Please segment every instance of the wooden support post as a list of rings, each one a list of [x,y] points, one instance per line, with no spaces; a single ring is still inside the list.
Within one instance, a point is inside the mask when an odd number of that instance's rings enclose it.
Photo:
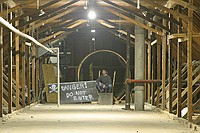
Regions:
[[[156,68],[157,64],[156,66],[157,60],[156,51],[157,53],[156,49],[156,45],[153,45],[152,48],[152,79],[156,79],[156,72],[157,70]],[[156,91],[155,87],[156,89],[156,84],[154,83],[152,83],[152,88],[151,93],[152,99],[151,104],[154,105],[155,105],[155,89]]]
[[[28,97],[28,105],[30,105],[31,101],[31,92],[30,94],[31,86],[31,73],[30,60],[30,49],[31,48],[27,47],[27,51],[26,49],[28,55],[27,58],[27,83],[28,91],[27,89]]]
[[[35,51],[36,49],[35,53],[36,51],[36,64],[35,69],[36,73],[34,74],[36,74],[35,77],[36,82],[35,87],[36,101],[37,103],[39,100],[39,62],[38,51],[38,47],[37,45]]]
[[[148,80],[152,79],[151,78],[151,43],[152,42],[148,41]],[[151,84],[146,85],[148,86],[148,92],[147,90],[148,98],[148,100],[147,98],[149,104],[151,101]],[[151,33],[148,33],[148,37],[150,40],[150,36],[149,38],[150,34]]]
[[[9,38],[10,36],[9,40],[10,38],[9,51],[8,66],[8,113],[12,113],[12,49],[13,45],[12,47],[13,43],[13,34],[14,33],[10,32],[10,34]],[[13,15],[11,11],[10,16],[11,21],[12,19],[12,15]]]
[[[161,72],[160,74],[161,70],[161,45],[162,41],[160,36],[158,34],[157,37],[157,78],[158,80],[161,79]],[[159,107],[160,105],[159,106],[160,102],[160,85],[161,84],[157,85],[157,97],[156,106]]]
[[[178,99],[177,104],[177,116],[180,117],[181,117],[181,107],[182,109],[181,104],[182,103],[181,96],[181,87],[182,89],[181,80],[181,66],[182,62],[181,57],[181,50],[182,52],[181,47],[181,42],[177,42],[177,101]],[[180,32],[181,27],[179,25],[178,27],[178,35]],[[178,6],[178,12],[180,12],[180,6]],[[178,21],[182,21],[178,18],[177,19]]]
[[[21,61],[22,65],[21,72],[22,70],[21,78],[22,82],[21,80],[22,92],[22,107],[24,108],[26,104],[25,101],[26,86],[26,79],[27,81],[26,76],[26,69],[25,71],[26,65],[25,54],[25,50],[26,46],[23,44],[22,43],[21,50]]]
[[[168,71],[169,85],[168,91],[169,95],[168,93],[169,97],[168,100],[169,98],[168,103],[168,112],[171,113],[172,113],[172,43],[168,44]]]
[[[19,35],[16,35],[15,42],[15,50],[16,54],[15,57],[16,67],[15,71],[16,69],[15,74],[15,76],[16,80],[15,78],[16,82],[16,110],[19,110],[20,106],[19,101],[20,97],[19,96],[20,92],[19,88],[20,84],[20,82],[19,84],[20,80],[19,77],[20,79],[19,75],[20,76],[19,72],[20,74],[19,69],[20,65],[19,64],[19,58],[20,60],[19,55]],[[16,21],[15,24],[16,28],[19,24],[19,21]]]
[[[35,56],[36,58],[35,53],[35,46],[32,46],[32,53],[31,51],[32,57],[32,64],[31,62],[32,66],[31,70],[32,68],[32,74],[31,72],[32,78],[32,82],[31,80],[32,86],[32,90],[31,90],[33,93],[33,102],[35,102]]]
[[[163,35],[162,38],[162,110],[165,110],[166,106],[165,107],[166,103],[166,92],[165,87],[166,73],[166,48],[167,50],[166,46],[167,47],[166,43],[167,39],[166,35]],[[163,25],[166,25],[166,20],[163,20]]]
[[[188,44],[187,49],[187,55],[188,71],[188,91],[187,95],[188,99],[188,114],[187,114],[188,116],[187,117],[189,122],[192,122],[192,117],[193,113],[192,106],[192,79],[193,81],[192,76],[192,40],[193,24],[193,11],[192,9],[188,9],[188,19],[189,17],[188,26],[187,32],[188,37],[187,46]],[[193,3],[193,0],[189,0],[189,3],[192,7]]]
[[[3,115],[3,61],[4,63],[3,58],[3,27],[1,27],[0,30],[0,117],[4,116]],[[1,12],[2,10],[2,4],[1,6]]]
[[[144,58],[144,79],[147,79],[147,46],[146,43],[144,47],[145,50],[144,55],[145,53]],[[147,85],[145,82],[144,87],[144,102],[147,102]]]

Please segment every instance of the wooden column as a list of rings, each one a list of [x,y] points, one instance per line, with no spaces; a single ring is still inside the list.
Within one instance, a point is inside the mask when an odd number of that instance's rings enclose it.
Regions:
[[[35,66],[36,75],[35,76],[36,82],[35,86],[36,84],[35,90],[36,98],[36,102],[40,101],[39,100],[39,96],[38,98],[39,94],[39,63],[38,50],[38,46],[36,46],[36,52],[35,50],[36,54],[36,68]]]
[[[29,106],[31,102],[31,96],[30,92],[31,86],[31,73],[30,60],[30,49],[28,46],[26,52],[27,50],[27,90],[26,90],[28,94],[27,97],[28,102],[27,102]]]
[[[182,103],[181,96],[181,87],[182,89],[181,80],[181,67],[182,63],[181,56],[181,50],[182,52],[181,47],[181,43],[177,42],[177,116],[180,117],[181,117],[181,107],[182,109],[181,104]],[[178,26],[178,35],[180,32],[181,28],[182,27]],[[180,6],[178,6],[178,12],[180,12]],[[181,20],[178,18],[176,19],[180,22]]]
[[[148,41],[148,80],[152,79],[151,78],[151,43],[152,42]],[[147,98],[149,104],[151,101],[151,84],[146,85],[148,86],[148,90],[147,95],[148,93],[148,100]],[[147,33],[149,34],[151,33]],[[148,36],[149,36],[150,35],[148,35]],[[150,37],[149,38],[150,40]]]
[[[166,42],[167,41],[166,37],[166,31],[162,32],[165,33],[165,35],[162,36],[162,110],[165,110],[166,100],[166,92],[165,87],[166,73],[166,51],[167,47]],[[166,25],[166,20],[163,20],[163,25]]]
[[[10,39],[9,37],[10,42],[9,45],[9,49],[8,54],[9,52],[8,61],[8,113],[12,113],[12,55],[13,41],[13,34],[11,31],[9,35]],[[10,14],[10,18],[12,21],[12,11]]]
[[[168,91],[169,95],[169,97],[168,100],[169,98],[168,103],[168,112],[171,113],[172,111],[172,43],[169,43],[168,46],[168,71],[169,85]]]
[[[157,60],[156,51],[157,53],[156,49],[156,45],[153,45],[152,48],[152,79],[156,79],[156,72],[157,70],[156,68],[157,64],[156,66]],[[152,96],[151,103],[153,105],[155,105],[155,92],[156,84],[154,83],[152,83],[151,98]]]
[[[188,30],[187,28],[188,37],[187,46],[188,44],[187,49],[187,55],[188,71],[188,94],[187,92],[188,102],[187,104],[188,108],[188,115],[187,113],[188,121],[191,122],[192,122],[192,117],[193,113],[192,106],[192,79],[193,81],[192,76],[192,40],[193,24],[193,9],[192,11],[189,7],[188,11],[188,15],[189,19],[188,24]],[[192,5],[193,5],[193,0],[189,0],[189,4]]]
[[[32,68],[32,74],[31,72],[32,78],[32,82],[31,80],[32,86],[32,90],[31,90],[33,93],[33,102],[35,102],[35,47],[33,44],[32,49],[32,53],[31,51],[32,57],[32,64],[31,62],[32,66],[31,70]]]
[[[15,54],[16,69],[15,68],[16,71],[15,72],[16,76],[15,74],[16,78],[15,76],[16,80],[15,78],[16,82],[16,110],[19,110],[20,106],[19,101],[19,95],[20,91],[19,88],[20,84],[19,81],[20,83],[19,75],[20,77],[19,70],[19,66],[20,68],[19,63],[19,35],[15,34],[16,35],[15,42],[15,48],[16,56]],[[19,24],[19,21],[16,21],[15,24],[16,28]]]
[[[161,72],[160,74],[161,70],[161,42],[162,44],[161,36],[157,35],[157,78],[158,80],[161,79]],[[160,84],[157,84],[157,97],[156,106],[159,107],[160,101]]]
[[[3,61],[4,63],[3,58],[3,27],[1,27],[0,30],[0,117],[4,116],[3,115]],[[2,9],[2,4],[1,7]]]
[[[21,80],[22,92],[22,107],[24,108],[26,104],[25,103],[26,86],[26,79],[27,81],[26,76],[26,65],[25,52],[25,48],[26,48],[25,44],[22,44],[21,49],[21,61],[22,65],[21,70],[22,71],[21,78],[22,82]]]

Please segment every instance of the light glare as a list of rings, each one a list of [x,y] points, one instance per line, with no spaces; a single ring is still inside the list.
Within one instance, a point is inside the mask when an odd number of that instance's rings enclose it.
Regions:
[[[96,13],[93,11],[89,11],[88,16],[89,19],[95,19],[96,17]]]

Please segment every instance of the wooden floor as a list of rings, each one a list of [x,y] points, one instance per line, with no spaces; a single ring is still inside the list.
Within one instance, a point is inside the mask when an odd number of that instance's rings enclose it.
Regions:
[[[56,104],[43,104],[45,105],[38,104],[15,113],[10,116],[3,117],[2,122],[0,126],[0,133],[199,133],[199,131],[194,131],[186,125],[183,124],[175,120],[170,119],[168,115],[160,112],[159,111],[148,106],[144,106],[146,111],[141,111],[137,112],[133,110],[129,111],[123,110],[124,105],[107,105],[85,104],[74,104],[62,105],[58,108]]]

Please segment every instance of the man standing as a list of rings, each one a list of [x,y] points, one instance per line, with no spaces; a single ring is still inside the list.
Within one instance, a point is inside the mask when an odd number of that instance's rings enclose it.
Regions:
[[[110,76],[109,76],[107,71],[106,70],[102,70],[102,74],[96,81],[96,85],[97,89],[101,92],[106,92],[111,93],[112,89],[112,84]]]

